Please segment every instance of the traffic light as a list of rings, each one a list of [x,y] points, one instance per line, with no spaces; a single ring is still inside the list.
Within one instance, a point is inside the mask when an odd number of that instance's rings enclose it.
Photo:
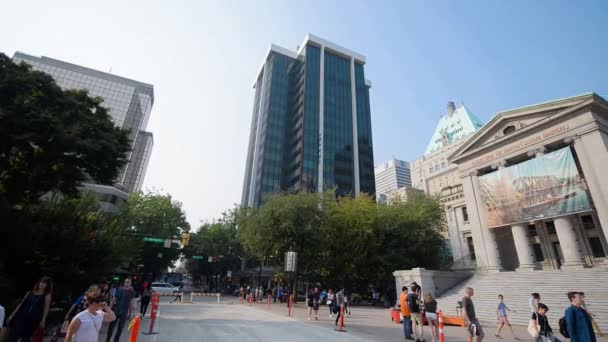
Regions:
[[[189,242],[189,240],[190,234],[188,233],[182,233],[182,244],[183,246],[187,246]]]

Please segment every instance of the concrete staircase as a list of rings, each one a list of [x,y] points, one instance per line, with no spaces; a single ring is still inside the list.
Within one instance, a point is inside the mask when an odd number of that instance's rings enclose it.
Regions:
[[[564,315],[564,311],[569,305],[566,293],[570,291],[581,291],[585,292],[587,308],[595,315],[595,319],[603,332],[608,332],[608,270],[595,268],[576,271],[545,271],[521,272],[477,273],[472,277],[455,287],[449,290],[437,299],[439,307],[445,314],[452,315],[456,314],[457,301],[461,301],[466,287],[471,287],[476,291],[473,299],[477,316],[481,322],[491,323],[485,331],[489,334],[494,327],[496,322],[497,295],[502,294],[508,307],[516,312],[508,313],[510,322],[515,325],[527,325],[531,315],[529,307],[530,294],[537,291],[541,296],[541,302],[549,307],[548,315],[551,326],[556,333],[559,329],[558,320]]]

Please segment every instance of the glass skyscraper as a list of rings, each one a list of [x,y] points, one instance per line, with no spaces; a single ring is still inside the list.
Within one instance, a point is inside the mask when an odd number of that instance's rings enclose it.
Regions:
[[[254,86],[255,92],[252,120],[242,198],[242,205],[256,207],[263,203],[270,194],[278,192],[292,192],[304,190],[318,192],[335,188],[338,195],[357,195],[361,193],[375,194],[374,167],[369,94],[370,82],[365,79],[364,71],[365,57],[357,53],[310,34],[296,52],[271,44]]]
[[[108,187],[89,185],[96,191],[101,191],[113,195],[122,193],[125,198],[127,193],[141,190],[153,144],[153,134],[145,131],[154,101],[154,91],[152,85],[136,81],[108,73],[98,71],[47,57],[40,57],[18,52],[12,57],[15,63],[24,62],[32,66],[32,69],[44,72],[53,77],[58,85],[64,89],[86,89],[90,96],[103,98],[102,106],[107,109],[116,126],[129,130],[132,142],[132,151],[126,166],[119,175],[114,185],[118,190],[104,191]]]

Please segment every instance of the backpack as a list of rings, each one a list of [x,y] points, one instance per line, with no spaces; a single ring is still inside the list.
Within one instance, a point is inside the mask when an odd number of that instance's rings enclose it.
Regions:
[[[562,335],[566,338],[570,338],[570,336],[567,330],[567,325],[565,316],[561,318],[560,317],[558,324],[559,322],[559,330]]]

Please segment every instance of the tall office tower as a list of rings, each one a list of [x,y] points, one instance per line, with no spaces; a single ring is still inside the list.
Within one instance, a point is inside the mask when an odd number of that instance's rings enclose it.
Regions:
[[[374,167],[369,94],[370,82],[364,78],[365,56],[310,34],[309,34],[295,52],[275,45],[271,45],[254,84],[255,92],[252,120],[241,204],[252,207],[260,206],[272,193],[304,190],[318,192],[335,188],[338,195],[357,195],[361,193],[375,194]]]
[[[410,166],[408,162],[396,159],[392,159],[375,168],[376,195],[378,199],[382,198],[391,191],[406,187],[410,187],[412,186],[410,170]]]
[[[46,57],[40,57],[16,52],[13,59],[16,63],[24,62],[32,66],[32,69],[44,72],[53,77],[58,85],[64,89],[86,89],[91,96],[101,97],[103,101],[102,105],[109,110],[109,114],[117,126],[129,130],[133,145],[128,163],[117,179],[115,185],[117,189],[126,193],[140,190],[142,185],[153,144],[153,134],[145,131],[154,101],[154,93],[152,85],[136,81]]]

